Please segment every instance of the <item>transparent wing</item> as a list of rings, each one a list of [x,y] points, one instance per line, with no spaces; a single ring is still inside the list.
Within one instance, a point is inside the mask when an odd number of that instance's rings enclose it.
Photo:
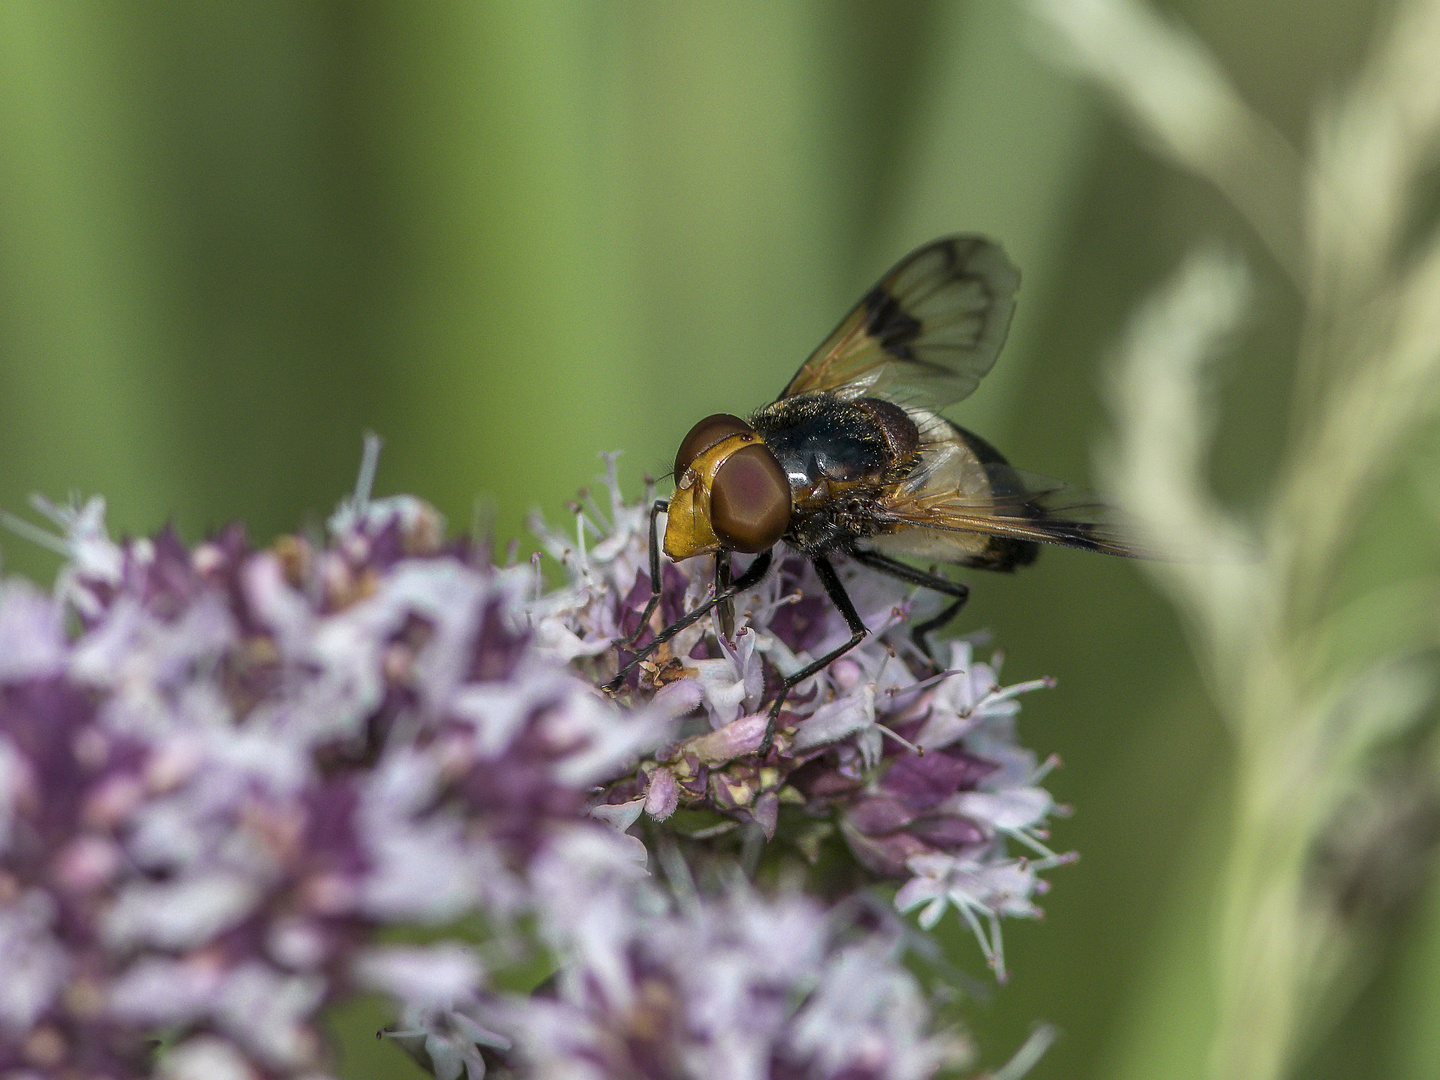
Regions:
[[[1130,538],[1136,531],[1122,520],[1119,514],[1088,492],[1055,480],[1013,468],[996,454],[982,441],[942,420],[932,425],[932,438],[947,428],[955,437],[934,439],[923,449],[921,465],[882,498],[879,517],[899,529],[914,528],[926,530],[931,547],[944,549],[950,533],[958,562],[974,551],[974,535],[1042,542],[1124,556],[1147,557]]]
[[[1114,512],[1068,484],[1055,491],[1030,491],[987,500],[969,500],[940,494],[886,504],[886,514],[895,522],[935,531],[983,535],[1056,544],[1068,547],[1130,557],[1150,557],[1127,538],[1128,530],[1114,520]]]
[[[962,235],[934,241],[904,258],[866,295],[798,371],[779,397],[829,390],[844,398],[877,395],[907,406],[940,407],[968,396],[995,362],[1010,326],[1020,275],[1000,247],[982,236]]]

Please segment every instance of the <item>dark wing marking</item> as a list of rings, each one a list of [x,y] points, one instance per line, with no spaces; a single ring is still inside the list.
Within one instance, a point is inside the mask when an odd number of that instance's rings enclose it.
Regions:
[[[904,405],[937,408],[968,396],[994,364],[1009,328],[1020,275],[999,246],[981,236],[961,235],[934,241],[904,258],[865,296],[791,379],[780,398],[818,391],[830,391],[843,398],[880,396]]]

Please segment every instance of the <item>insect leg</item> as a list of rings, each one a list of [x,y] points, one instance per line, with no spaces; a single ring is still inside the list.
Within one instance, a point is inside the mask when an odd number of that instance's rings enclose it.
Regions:
[[[710,612],[715,606],[755,586],[769,570],[772,560],[772,551],[768,550],[760,553],[740,577],[731,583],[724,591],[713,595],[698,607],[684,615],[665,628],[632,657],[603,688],[610,693],[619,688],[625,677],[642,661],[660,646]]]
[[[619,647],[628,647],[633,644],[645,630],[653,613],[661,598],[662,587],[661,583],[659,538],[657,528],[657,518],[659,513],[668,511],[668,501],[658,499],[652,506],[649,516],[649,555],[650,577],[652,592],[635,631],[626,637],[616,642]]]
[[[912,628],[911,637],[916,646],[938,670],[943,666],[936,662],[926,635],[946,625],[958,612],[968,598],[969,587],[939,575],[919,570],[907,564],[870,550],[856,549],[849,553],[858,562],[910,584],[931,589],[954,599],[938,615]]]
[[[766,731],[758,752],[762,758],[770,749],[781,708],[788,694],[793,687],[825,668],[859,644],[869,632],[860,617],[829,560],[821,556],[812,556],[811,561],[830,599],[840,611],[851,631],[851,638],[845,643],[786,678],[770,709]]]
[[[720,551],[715,554],[715,586],[714,591],[717,596],[729,588],[732,582],[730,552]],[[718,606],[721,632],[728,639],[734,639],[734,606],[733,597],[720,602]]]

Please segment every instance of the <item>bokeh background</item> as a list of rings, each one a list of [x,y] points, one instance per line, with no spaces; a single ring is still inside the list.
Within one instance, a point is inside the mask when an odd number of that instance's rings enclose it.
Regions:
[[[1293,295],[1246,228],[1213,190],[1157,161],[1107,103],[1054,66],[1021,8],[997,1],[447,4],[389,0],[300,4],[18,0],[0,5],[0,509],[24,513],[28,494],[104,493],[114,530],[147,533],[172,520],[189,539],[238,518],[258,540],[323,519],[352,485],[365,429],[385,438],[377,493],[411,492],[432,501],[458,530],[477,520],[524,545],[524,515],[538,507],[554,522],[614,448],[632,493],[666,465],[695,418],[766,403],[857,297],[904,252],[942,233],[976,230],[1000,239],[1025,276],[1010,343],[984,387],[952,413],[1025,468],[1088,485],[1105,429],[1103,367],[1130,313],[1197,243],[1215,239],[1248,255],[1258,278],[1254,321],[1223,366],[1214,483],[1237,506],[1263,497],[1285,436],[1297,312]],[[1082,861],[1054,872],[1045,921],[1006,927],[1010,982],[966,1010],[988,1066],[998,1066],[1041,1018],[1063,1031],[1036,1078],[1195,1076],[1208,1025],[1207,952],[1216,859],[1226,814],[1227,748],[1174,616],[1130,563],[1057,550],[1016,578],[976,576],[962,628],[993,630],[1011,680],[1055,675],[1058,689],[1025,699],[1025,741],[1064,760],[1049,786],[1075,810],[1053,838]],[[1377,13],[1366,0],[1188,0],[1163,5],[1209,45],[1248,101],[1303,146],[1314,104],[1356,68]],[[1369,989],[1300,1072],[1307,1077],[1440,1076],[1440,921],[1432,892],[1393,940]],[[4,569],[49,580],[58,560],[11,535],[0,537]],[[950,955],[992,987],[972,941],[955,931]],[[412,1075],[397,1054],[371,1067],[352,1057],[347,1075]],[[1407,539],[1386,531],[1377,555]]]

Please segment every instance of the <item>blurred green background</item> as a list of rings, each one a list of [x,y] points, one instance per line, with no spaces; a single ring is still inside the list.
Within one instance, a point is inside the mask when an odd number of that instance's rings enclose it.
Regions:
[[[1151,158],[1105,103],[1046,63],[1019,8],[996,2],[485,4],[410,2],[200,4],[15,0],[0,10],[0,509],[23,512],[28,494],[104,493],[115,530],[146,533],[173,519],[188,538],[239,518],[258,541],[325,516],[352,485],[364,429],[386,439],[376,491],[423,495],[461,529],[486,505],[500,537],[518,536],[532,506],[561,521],[565,502],[600,470],[597,451],[622,449],[621,474],[638,495],[642,473],[660,474],[695,418],[767,402],[860,293],[911,247],[946,232],[978,230],[1001,240],[1025,276],[1011,341],[992,377],[954,414],[1025,468],[1091,485],[1090,459],[1106,428],[1099,389],[1104,360],[1132,310],[1196,243],[1216,237],[1250,255],[1259,275],[1254,327],[1222,369],[1224,417],[1215,462],[1217,487],[1239,504],[1262,496],[1284,436],[1297,309],[1286,285],[1218,195]],[[1185,1077],[1197,1074],[1207,1029],[1207,919],[1226,796],[1226,748],[1173,617],[1129,563],[1056,550],[1015,579],[979,576],[962,626],[993,629],[1011,681],[1053,674],[1059,689],[1025,699],[1024,740],[1065,762],[1049,786],[1076,811],[1053,838],[1083,859],[1054,873],[1045,922],[1006,928],[1010,982],[968,1013],[989,1066],[1003,1061],[1039,1018],[1064,1033],[1034,1077]],[[1313,103],[1352,71],[1370,35],[1372,6],[1356,0],[1192,0],[1168,6],[1212,48],[1248,100],[1303,145]],[[1432,903],[1335,1036],[1305,1067],[1307,1077],[1422,1076],[1433,1025],[1440,932]],[[12,536],[0,537],[5,569],[49,578],[56,560]],[[977,949],[957,933],[952,954],[983,977]]]

